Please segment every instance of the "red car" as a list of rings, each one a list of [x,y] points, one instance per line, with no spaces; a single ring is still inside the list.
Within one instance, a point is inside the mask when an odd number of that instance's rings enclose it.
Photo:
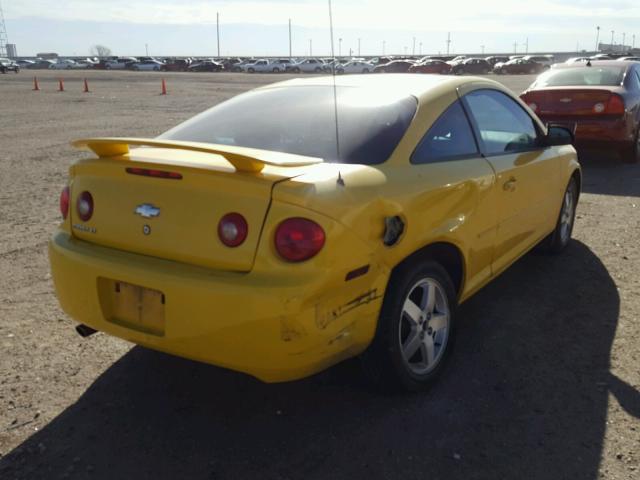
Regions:
[[[445,62],[440,60],[427,60],[421,63],[413,65],[409,68],[409,72],[418,73],[425,73],[448,74],[451,72],[451,66]]]
[[[584,63],[557,66],[539,76],[536,80],[520,97],[546,123],[567,127],[574,131],[576,148],[604,148],[617,150],[626,161],[633,163],[640,162],[640,63],[633,61],[595,61]]]

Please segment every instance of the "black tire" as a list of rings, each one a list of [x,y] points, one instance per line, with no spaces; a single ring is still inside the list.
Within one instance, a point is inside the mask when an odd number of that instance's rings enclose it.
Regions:
[[[248,68],[248,73],[254,73],[255,71],[255,69],[253,68]]]
[[[465,72],[464,68],[458,68],[460,69],[456,69],[455,73],[457,74],[455,75],[463,75]]]
[[[457,313],[457,296],[450,276],[440,264],[432,260],[427,259],[422,261],[407,262],[394,270],[389,282],[378,321],[377,329],[374,339],[369,347],[360,357],[365,374],[375,386],[385,391],[423,391],[429,388],[442,371],[451,353],[455,337],[455,321]],[[449,312],[448,331],[445,341],[431,369],[422,374],[416,373],[409,365],[402,352],[402,322],[406,322],[403,312],[405,302],[421,279],[435,280],[441,287],[442,298],[446,298]],[[427,332],[422,330],[420,343]],[[426,328],[427,321],[421,320],[425,322],[421,328]]]
[[[572,176],[562,198],[562,203],[554,231],[541,242],[540,249],[544,252],[550,254],[559,254],[565,249],[570,242],[575,220],[575,216],[579,193],[578,187],[578,183],[575,177]],[[563,235],[563,219],[565,214],[566,202],[566,196],[571,193],[573,200],[572,210],[569,215],[570,222],[567,233]]]
[[[299,67],[295,67],[294,69],[293,67],[293,72],[297,74],[300,73],[300,69]]]
[[[621,155],[624,162],[630,164],[635,164],[640,163],[640,126],[636,133],[635,140],[632,146],[623,151]]]
[[[322,72],[322,68],[318,67],[315,68],[315,73],[320,73]]]
[[[277,67],[276,67],[272,69],[272,72],[275,73],[279,73],[280,71],[281,70]]]

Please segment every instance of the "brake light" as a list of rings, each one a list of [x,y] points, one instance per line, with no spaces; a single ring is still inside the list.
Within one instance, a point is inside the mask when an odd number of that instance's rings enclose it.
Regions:
[[[59,202],[59,206],[62,217],[66,220],[67,216],[68,218],[70,199],[70,190],[68,186],[63,188],[63,189],[60,195]]]
[[[621,115],[625,113],[625,106],[623,98],[619,95],[615,94],[612,94],[609,99],[607,103],[606,107],[603,112],[610,115]]]
[[[248,234],[248,225],[246,220],[240,213],[230,213],[223,216],[219,222],[218,227],[218,235],[223,244],[229,247],[236,247],[242,244],[245,240]]]
[[[183,178],[181,174],[176,172],[165,171],[159,170],[129,167],[125,169],[127,173],[135,175],[146,176],[157,178],[170,179],[174,179],[179,180]]]
[[[276,230],[275,239],[275,245],[277,253],[285,260],[291,262],[301,262],[310,259],[320,252],[324,245],[325,241],[325,233],[321,226],[311,220],[303,218],[290,218],[280,223]]]
[[[89,220],[92,216],[94,209],[94,204],[92,196],[89,191],[83,191],[78,197],[76,203],[76,208],[78,215],[81,220],[85,222]]]
[[[536,103],[530,100],[529,95],[530,94],[522,94],[520,97],[523,102],[525,102],[532,111],[535,112],[537,111],[538,107]]]

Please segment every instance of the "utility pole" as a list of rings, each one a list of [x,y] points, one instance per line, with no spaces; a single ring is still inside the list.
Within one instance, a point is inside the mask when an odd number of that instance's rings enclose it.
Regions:
[[[527,36],[525,44],[525,54],[528,54],[529,43],[528,38]]]
[[[415,50],[416,44],[416,39],[414,36],[413,38],[412,55],[413,55],[415,56],[416,52],[416,48]]]
[[[292,35],[291,20],[290,18],[288,22],[289,40],[289,57],[291,60],[292,56]]]
[[[219,14],[217,11],[216,15],[216,19],[217,39],[217,57],[220,58],[220,29],[219,18]]]
[[[312,45],[312,39],[309,39],[309,56],[311,57],[313,56]]]
[[[339,38],[339,53],[338,57],[341,57],[341,50],[342,38]]]
[[[423,43],[421,42],[420,41],[419,48],[419,55],[422,55],[422,47]]]
[[[451,38],[451,34],[452,33],[448,32],[446,44],[447,44],[447,54],[448,56],[450,52]]]
[[[635,49],[635,39],[636,35],[634,33],[632,36],[632,49]]]
[[[514,54],[517,54],[517,49],[518,43],[516,42],[514,42]]]
[[[597,29],[595,47],[595,51],[598,52],[599,50],[599,40],[600,30],[600,26],[597,26],[596,29]]]
[[[0,57],[4,57],[8,56],[7,47],[8,39],[2,7],[0,3]]]
[[[613,30],[611,30],[611,46],[615,45],[614,44],[614,37],[615,31]]]
[[[485,45],[481,45],[481,52],[484,56],[485,50]]]
[[[149,56],[148,43],[145,43],[145,48],[147,58]]]
[[[362,56],[361,55],[361,38],[358,38],[358,57]]]
[[[623,51],[625,47],[626,36],[626,32],[623,32],[622,36],[622,40],[621,51]]]

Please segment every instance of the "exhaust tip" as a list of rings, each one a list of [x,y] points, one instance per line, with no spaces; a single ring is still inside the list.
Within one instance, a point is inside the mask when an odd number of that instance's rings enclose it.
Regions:
[[[80,324],[75,327],[75,329],[80,336],[84,338],[88,337],[96,333],[98,331],[88,326],[83,324]]]

